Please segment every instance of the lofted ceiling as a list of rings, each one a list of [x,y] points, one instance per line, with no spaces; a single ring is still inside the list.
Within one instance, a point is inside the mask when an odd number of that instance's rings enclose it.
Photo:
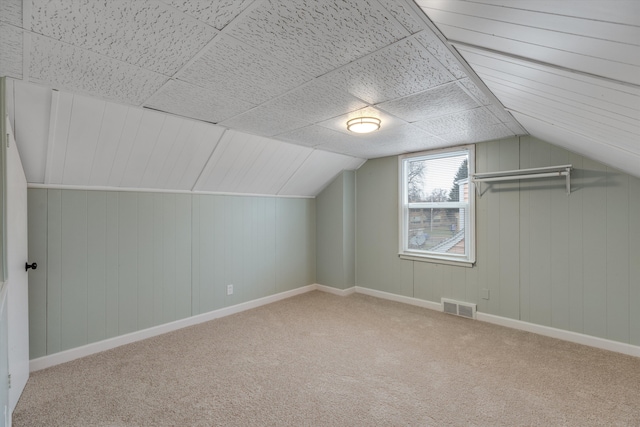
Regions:
[[[9,110],[28,179],[33,184],[314,196],[341,170],[357,168],[365,159],[519,135],[527,133],[640,176],[640,2],[632,0],[523,0],[516,2],[504,0],[134,0],[1,0],[0,5],[0,75],[10,76]],[[346,120],[363,115],[381,118],[381,130],[362,136],[346,131]]]

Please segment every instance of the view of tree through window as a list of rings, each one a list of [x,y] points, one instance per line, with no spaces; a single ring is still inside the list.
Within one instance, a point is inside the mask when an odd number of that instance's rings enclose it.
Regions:
[[[404,242],[404,250],[421,254],[435,254],[441,257],[468,257],[469,253],[470,232],[469,209],[469,150],[458,151],[408,157],[403,160],[404,182],[403,218]]]

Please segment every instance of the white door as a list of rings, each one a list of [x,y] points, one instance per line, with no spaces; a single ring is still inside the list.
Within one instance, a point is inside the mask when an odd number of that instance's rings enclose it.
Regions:
[[[7,301],[8,331],[8,355],[9,373],[11,377],[11,387],[9,391],[9,409],[13,411],[26,384],[29,374],[28,303],[28,274],[25,270],[25,265],[28,260],[27,241],[27,184],[24,172],[8,118],[6,118],[8,132],[9,134],[6,161],[7,192],[6,196],[7,246],[7,284],[8,288]]]

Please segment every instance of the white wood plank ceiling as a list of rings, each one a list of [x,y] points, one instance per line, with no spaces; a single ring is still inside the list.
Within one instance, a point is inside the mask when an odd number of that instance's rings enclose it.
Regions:
[[[512,115],[533,135],[616,167],[640,177],[640,2],[636,0],[581,1],[522,0],[518,1],[496,0],[461,1],[417,0],[418,4]]]
[[[313,196],[341,169],[357,167],[365,159],[530,133],[638,176],[640,160],[640,2],[621,0],[559,1],[445,0],[101,0],[1,0],[0,5],[0,74],[15,78],[9,107],[28,178],[31,183]],[[382,130],[369,135],[354,135],[345,130],[347,119],[366,114],[381,118]]]

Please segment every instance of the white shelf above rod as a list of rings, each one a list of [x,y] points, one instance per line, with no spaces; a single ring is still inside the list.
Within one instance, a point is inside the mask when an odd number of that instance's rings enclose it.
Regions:
[[[568,165],[523,169],[506,171],[502,171],[482,173],[477,173],[472,175],[472,179],[474,183],[508,181],[527,179],[545,178],[554,177],[560,177],[564,176],[566,179],[566,191],[568,196],[570,193],[570,177],[572,165]],[[479,187],[478,185],[478,196],[480,196]]]

